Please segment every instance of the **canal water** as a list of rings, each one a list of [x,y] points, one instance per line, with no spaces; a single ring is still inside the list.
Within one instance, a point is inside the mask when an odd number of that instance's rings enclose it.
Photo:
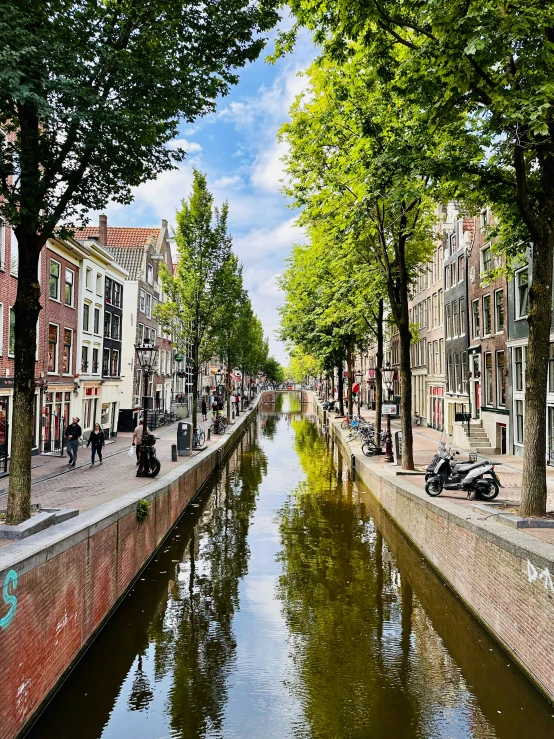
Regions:
[[[554,711],[482,629],[389,520],[366,489],[349,478],[348,467],[331,439],[322,435],[314,419],[301,413],[299,396],[279,395],[275,411],[262,411],[222,469],[200,495],[29,734],[32,739],[344,739],[513,739],[554,737]]]

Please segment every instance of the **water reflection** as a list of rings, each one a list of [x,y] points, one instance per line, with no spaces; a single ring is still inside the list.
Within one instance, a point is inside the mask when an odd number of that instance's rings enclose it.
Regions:
[[[161,739],[294,739],[517,739],[528,736],[540,739],[552,736],[554,712],[483,631],[386,517],[368,492],[350,479],[346,463],[330,436],[321,436],[314,421],[301,415],[301,394],[276,394],[281,413],[263,412],[223,469],[178,526],[31,733],[33,739]]]

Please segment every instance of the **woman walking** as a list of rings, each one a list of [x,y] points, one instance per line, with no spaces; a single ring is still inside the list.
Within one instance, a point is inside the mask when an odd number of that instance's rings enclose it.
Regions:
[[[91,452],[91,467],[93,467],[95,463],[95,457],[98,453],[99,463],[101,466],[102,462],[102,449],[105,444],[105,438],[104,433],[99,424],[96,423],[93,430],[90,435],[87,445],[92,447]]]
[[[207,420],[207,405],[206,396],[202,396],[201,406],[202,420],[205,421]]]

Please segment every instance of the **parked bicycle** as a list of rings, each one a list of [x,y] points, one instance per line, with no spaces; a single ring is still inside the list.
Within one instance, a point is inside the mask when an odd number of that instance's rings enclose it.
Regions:
[[[223,435],[225,432],[227,424],[227,419],[221,415],[221,417],[217,416],[214,420],[211,429],[212,433],[220,435]]]
[[[205,433],[202,428],[198,428],[194,430],[192,440],[193,444],[193,448],[196,448],[204,446],[206,438]]]
[[[413,420],[413,425],[418,426],[422,425],[421,424],[421,417],[416,413],[414,413]]]

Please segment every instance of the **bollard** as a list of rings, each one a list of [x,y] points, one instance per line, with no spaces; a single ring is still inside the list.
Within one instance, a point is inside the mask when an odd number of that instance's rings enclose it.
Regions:
[[[208,428],[207,431],[207,441],[209,441],[211,437],[211,428]]]
[[[176,444],[172,444],[171,449],[171,458],[172,462],[177,462],[177,446]]]

